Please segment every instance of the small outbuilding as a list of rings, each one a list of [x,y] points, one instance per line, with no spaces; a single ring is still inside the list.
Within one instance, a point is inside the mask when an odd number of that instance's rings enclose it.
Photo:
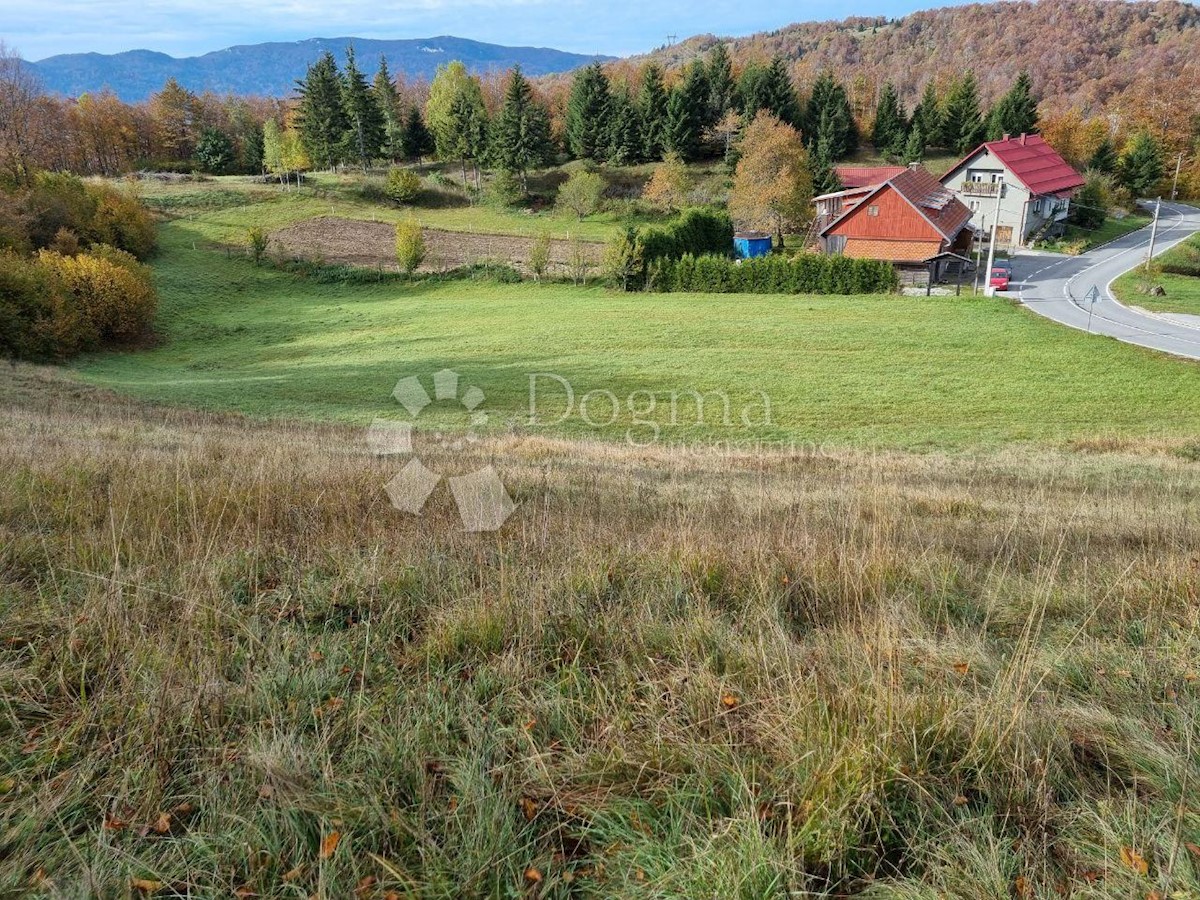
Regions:
[[[735,233],[734,243],[737,256],[742,259],[756,258],[769,255],[773,247],[772,237],[765,232],[745,231]]]

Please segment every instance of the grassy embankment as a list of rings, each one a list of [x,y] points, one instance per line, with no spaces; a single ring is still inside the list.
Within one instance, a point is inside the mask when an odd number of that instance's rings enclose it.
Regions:
[[[1151,223],[1151,217],[1140,212],[1119,218],[1111,215],[1105,219],[1102,225],[1094,229],[1088,229],[1073,225],[1067,225],[1063,236],[1038,246],[1052,252],[1059,252],[1077,255],[1143,228]]]
[[[717,457],[501,437],[465,451],[471,464],[496,463],[521,508],[499,536],[463,536],[443,485],[423,520],[391,511],[381,488],[396,466],[361,454],[355,429],[274,425],[141,406],[20,366],[0,383],[0,636],[0,894],[45,896],[472,897],[745,897],[791,896],[1100,898],[1200,896],[1200,629],[1196,547],[1200,545],[1200,467],[1180,457],[1009,450],[971,458],[925,454]]]
[[[1200,276],[1163,272],[1164,267],[1190,262],[1189,268],[1200,273],[1200,236],[1194,236],[1158,259],[1150,273],[1140,270],[1127,274],[1114,283],[1113,290],[1123,302],[1157,312],[1190,314],[1200,317]],[[1154,296],[1148,292],[1154,286],[1162,287],[1165,292],[1164,296]]]

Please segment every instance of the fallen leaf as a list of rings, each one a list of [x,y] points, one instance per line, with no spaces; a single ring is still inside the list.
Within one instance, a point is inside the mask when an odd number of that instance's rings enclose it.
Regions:
[[[314,650],[309,653],[309,660],[314,663],[319,663],[325,660],[325,654],[318,650]]]
[[[298,880],[303,876],[304,870],[304,865],[300,864],[285,873],[282,877],[283,881],[288,882],[293,882]]]
[[[355,896],[361,896],[369,892],[379,880],[374,875],[369,875],[362,878],[356,885],[355,892]]]
[[[528,732],[533,730],[533,729],[537,724],[536,718],[531,718],[523,724],[523,729]]]
[[[1200,859],[1200,845],[1195,844],[1188,842],[1190,843],[1185,843],[1185,847],[1190,853]]]
[[[1146,900],[1165,900],[1164,895],[1158,891],[1152,890],[1147,895]]]
[[[523,796],[519,802],[521,810],[526,821],[531,821],[536,817],[538,809],[536,801],[529,797]]]
[[[234,890],[234,896],[240,900],[246,900],[246,898],[250,898],[258,896],[257,892],[247,884],[246,884],[239,887]]]
[[[107,830],[117,831],[127,828],[129,823],[110,814],[111,815],[106,816],[103,823],[103,828]]]
[[[1015,879],[1014,886],[1014,890],[1017,897],[1024,899],[1033,897],[1033,890],[1027,879],[1023,876],[1019,876]]]
[[[133,888],[141,892],[148,893],[153,893],[163,889],[165,887],[164,883],[155,880],[135,878],[130,881]]]
[[[456,811],[459,805],[459,799],[455,796],[451,796],[447,804],[448,812],[452,813]]]
[[[740,704],[740,700],[737,696],[730,693],[726,693],[721,698],[721,704],[725,709],[730,710],[737,708]]]
[[[635,880],[643,883],[646,879],[646,874],[644,870],[638,867],[635,871]]]
[[[258,797],[264,799],[268,799],[272,797],[274,793],[274,788],[268,784],[263,784],[258,791]]]
[[[969,799],[963,795],[957,795],[953,800],[953,805],[956,807],[961,807],[966,805],[969,803]]]
[[[171,830],[172,826],[172,818],[169,813],[161,812],[158,816],[151,829],[156,833],[162,835],[168,834]]]
[[[1120,859],[1124,865],[1142,875],[1148,874],[1148,863],[1145,858],[1134,849],[1127,847],[1120,847]]]
[[[952,669],[959,675],[965,675],[969,673],[970,669],[970,662],[965,661],[954,662]]]
[[[341,834],[337,831],[332,831],[322,839],[319,855],[319,859],[327,859],[331,858],[336,850],[341,839]]]
[[[543,875],[537,868],[530,866],[525,870],[524,875],[526,881],[532,884],[540,883],[543,879]]]

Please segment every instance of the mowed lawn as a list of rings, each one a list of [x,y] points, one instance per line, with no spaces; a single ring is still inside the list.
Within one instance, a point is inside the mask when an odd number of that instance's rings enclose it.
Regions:
[[[375,416],[404,417],[390,395],[398,379],[451,367],[485,392],[489,428],[614,439],[650,440],[656,432],[664,440],[825,442],[902,447],[966,447],[1018,441],[1056,442],[1114,436],[1184,441],[1200,433],[1200,366],[1055,326],[1004,301],[979,298],[805,297],[616,294],[599,287],[450,281],[409,284],[396,279],[367,285],[323,284],[206,248],[212,225],[181,219],[162,227],[162,250],[155,263],[162,299],[159,322],[162,341],[154,349],[82,358],[73,368],[85,380],[142,398],[249,414],[369,423]],[[529,374],[551,373],[569,381],[577,399],[575,412],[561,421],[565,392],[558,381],[540,379],[539,424],[529,425]],[[700,426],[689,392],[724,392],[731,402],[730,420],[710,401]],[[419,425],[462,423],[461,411],[445,403],[419,417]],[[579,417],[578,400],[594,390],[586,411],[596,427]],[[681,395],[672,426],[668,394]],[[761,394],[770,398],[770,422],[765,421]]]

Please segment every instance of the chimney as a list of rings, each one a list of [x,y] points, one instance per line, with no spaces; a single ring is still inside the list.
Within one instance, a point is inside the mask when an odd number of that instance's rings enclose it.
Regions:
[[[922,163],[914,161],[908,164],[908,168],[911,170],[918,170],[922,168]]]
[[[1003,136],[1003,141],[1008,142],[1011,138],[1011,137],[1009,133],[1004,133]]]
[[[1021,145],[1024,146],[1026,145],[1027,135],[1026,133],[1022,133],[1020,140]]]

